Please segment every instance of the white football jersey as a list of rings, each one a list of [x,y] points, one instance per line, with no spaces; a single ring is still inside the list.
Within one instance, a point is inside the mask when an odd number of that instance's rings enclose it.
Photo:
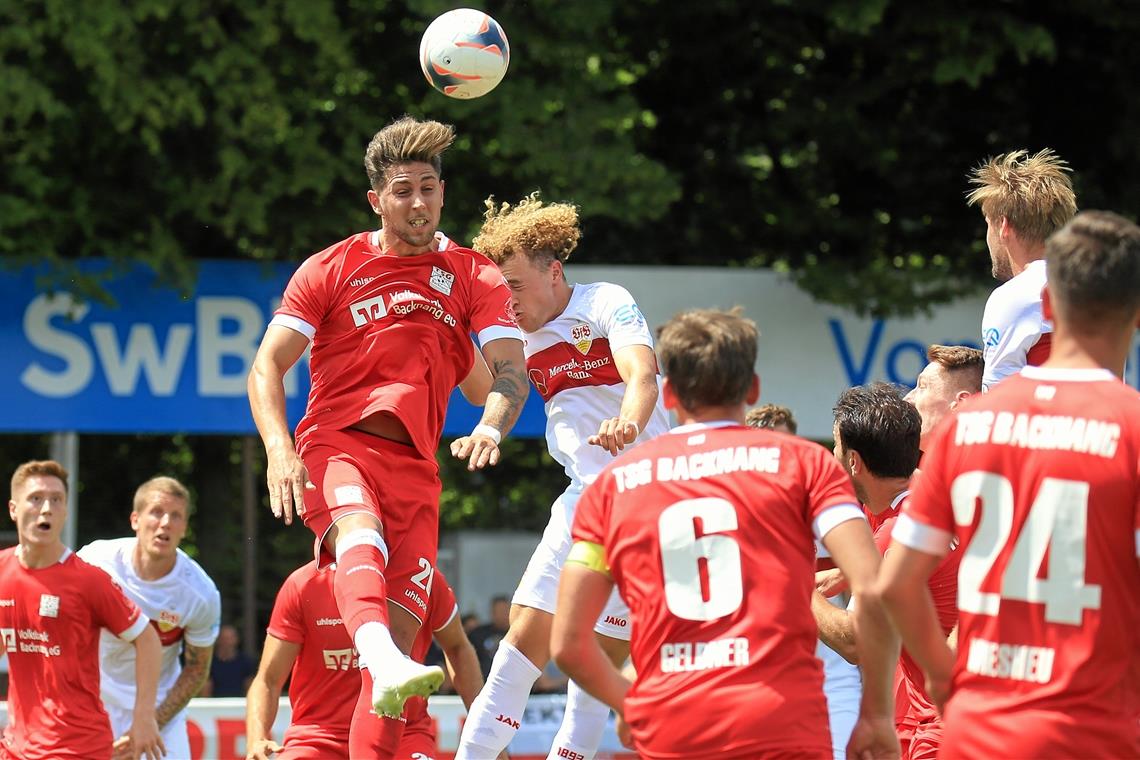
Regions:
[[[605,449],[587,444],[589,436],[596,434],[603,420],[619,415],[626,387],[613,361],[613,352],[632,345],[653,346],[652,336],[645,319],[629,292],[619,285],[601,282],[574,285],[570,300],[562,313],[533,333],[525,333],[525,353],[529,378],[544,400],[547,419],[546,439],[551,456],[563,466],[573,485],[589,484],[614,457]],[[648,440],[669,430],[668,418],[659,398],[652,416],[636,441]]]
[[[219,630],[221,609],[220,596],[217,587],[198,563],[178,549],[174,569],[162,578],[146,582],[137,576],[132,560],[137,538],[127,537],[92,542],[78,551],[81,559],[106,571],[128,597],[136,603],[150,620],[162,643],[162,662],[157,691],[158,702],[162,701],[182,670],[179,660],[183,641],[198,648],[214,645]],[[120,709],[133,709],[135,693],[135,651],[133,645],[103,630],[100,644],[101,696],[107,704]]]
[[[1044,319],[1042,309],[1042,291],[1046,283],[1046,264],[1044,260],[1036,260],[1027,265],[1022,272],[994,290],[987,301],[982,318],[982,334],[984,363],[983,388],[989,390],[1003,379],[1020,371],[1029,362],[1029,353],[1043,336],[1052,332],[1052,324]]]

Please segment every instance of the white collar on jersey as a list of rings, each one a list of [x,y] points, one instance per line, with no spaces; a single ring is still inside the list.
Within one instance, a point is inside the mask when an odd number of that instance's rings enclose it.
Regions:
[[[897,495],[892,501],[890,505],[890,509],[896,509],[901,502],[903,500],[908,496],[910,492],[908,488]]]
[[[445,251],[450,241],[442,231],[437,230],[434,234],[434,238],[438,242],[437,251]],[[370,235],[370,243],[376,248],[380,249],[380,230],[374,230]]]
[[[1026,366],[1021,369],[1020,374],[1029,379],[1047,381],[1064,381],[1087,382],[1101,381],[1119,379],[1110,371],[1103,368],[1067,368],[1032,366]]]
[[[698,423],[692,423],[675,427],[669,432],[674,433],[688,433],[707,429],[728,427],[731,426],[741,426],[740,422],[729,420],[718,420]]]
[[[58,564],[64,563],[73,552],[69,547],[65,546],[63,551],[57,563]],[[23,555],[23,546],[17,546],[16,553],[17,559]]]

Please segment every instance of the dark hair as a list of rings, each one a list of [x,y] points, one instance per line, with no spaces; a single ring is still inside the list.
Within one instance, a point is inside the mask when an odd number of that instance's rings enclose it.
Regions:
[[[1078,214],[1066,225],[1046,241],[1048,288],[1055,304],[1060,307],[1065,324],[1081,329],[1099,329],[1106,321],[1113,324],[1133,319],[1140,304],[1140,227],[1120,215],[1106,211],[1085,211]]]
[[[785,406],[774,404],[767,404],[748,410],[745,420],[748,426],[759,428],[773,428],[783,425],[793,434],[797,433],[798,426],[791,409]]]
[[[841,394],[834,408],[835,421],[842,449],[859,453],[870,473],[878,477],[910,477],[918,465],[920,453],[919,445],[922,422],[917,409],[905,400],[898,387],[885,383],[875,383],[868,386],[859,386],[851,388]]]
[[[412,162],[422,162],[431,164],[436,173],[441,176],[442,168],[442,153],[455,141],[454,127],[434,121],[421,121],[409,116],[404,116],[381,129],[371,140],[366,150],[364,164],[370,184],[378,193],[384,185],[388,170],[394,166]]]
[[[689,410],[742,404],[746,398],[754,376],[759,332],[754,322],[740,315],[739,308],[731,311],[707,310],[692,310],[678,313],[658,331],[658,356],[663,374],[668,379],[682,406]]]

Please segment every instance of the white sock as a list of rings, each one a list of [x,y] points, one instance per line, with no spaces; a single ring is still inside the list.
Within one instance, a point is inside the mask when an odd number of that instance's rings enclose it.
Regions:
[[[593,760],[600,744],[611,709],[602,702],[591,696],[571,680],[568,685],[566,706],[563,720],[548,756],[548,760]]]
[[[353,638],[356,649],[362,666],[368,668],[374,677],[399,667],[405,657],[404,653],[397,647],[392,638],[388,627],[376,620],[361,624]]]
[[[475,700],[464,724],[455,760],[487,760],[495,757],[506,748],[518,730],[531,688],[542,672],[525,655],[504,640],[499,643],[486,684]]]

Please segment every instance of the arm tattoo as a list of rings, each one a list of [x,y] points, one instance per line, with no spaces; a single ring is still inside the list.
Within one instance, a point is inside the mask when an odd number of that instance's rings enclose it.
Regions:
[[[164,726],[184,709],[192,698],[198,694],[208,677],[213,653],[213,645],[205,647],[197,647],[186,644],[185,649],[185,662],[181,672],[169,691],[156,710],[156,720],[160,727]]]
[[[501,359],[494,361],[493,372],[494,380],[486,404],[484,421],[506,432],[516,421],[528,393],[528,382],[525,371],[510,360]]]

